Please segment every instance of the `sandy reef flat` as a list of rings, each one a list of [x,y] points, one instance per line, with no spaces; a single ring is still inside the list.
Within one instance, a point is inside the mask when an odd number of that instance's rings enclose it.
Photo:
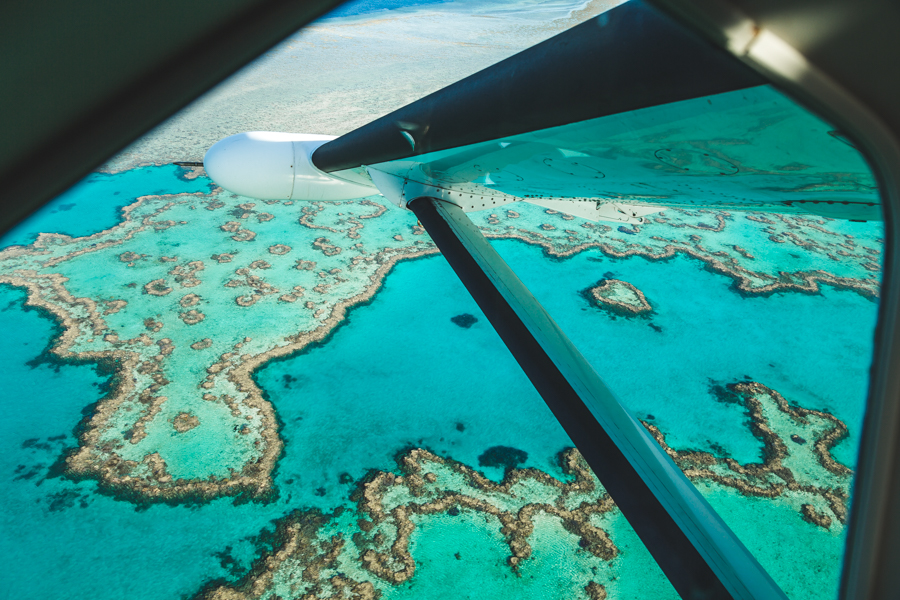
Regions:
[[[201,160],[207,149],[220,138],[246,131],[277,131],[341,135],[559,33],[576,24],[619,4],[622,0],[591,0],[584,4],[576,2],[494,2],[449,2],[319,21],[295,34],[116,156],[101,168],[106,172],[116,172],[138,166]]]

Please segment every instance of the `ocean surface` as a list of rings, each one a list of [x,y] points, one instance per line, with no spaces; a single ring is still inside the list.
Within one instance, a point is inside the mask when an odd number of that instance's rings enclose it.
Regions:
[[[355,307],[326,340],[257,369],[253,377],[277,413],[284,450],[274,473],[276,495],[264,502],[221,498],[206,502],[134,503],[100,491],[94,478],[75,480],[61,474],[60,458],[77,444],[77,425],[109,391],[109,375],[92,362],[63,362],[46,351],[60,328],[47,314],[24,306],[24,290],[0,284],[0,328],[5,336],[0,394],[0,561],[7,575],[0,584],[0,598],[158,599],[192,597],[213,581],[234,582],[246,574],[256,556],[277,546],[276,524],[294,512],[351,507],[354,485],[374,470],[397,471],[397,456],[409,448],[424,448],[501,480],[505,469],[484,459],[486,450],[500,446],[517,450],[514,467],[532,467],[564,480],[556,455],[572,444],[440,255],[397,263],[371,301]],[[543,248],[516,240],[498,240],[494,245],[634,414],[664,431],[668,445],[731,457],[743,464],[761,460],[762,444],[752,433],[743,407],[717,399],[716,390],[729,383],[756,380],[803,407],[828,412],[847,424],[849,435],[833,449],[836,461],[854,467],[878,303],[857,293],[824,286],[818,294],[784,293],[753,297],[736,293],[730,279],[706,269],[701,261],[679,255],[663,262],[637,257],[614,259],[593,248],[563,259],[547,256]],[[675,598],[674,592],[618,511],[603,517],[620,553],[611,562],[571,550],[569,534],[549,523],[535,522],[534,554],[516,575],[509,569],[503,536],[477,512],[426,519],[409,540],[418,571],[410,581],[386,589],[390,598],[439,598],[452,586],[463,598],[570,598],[585,593],[570,586],[584,574],[601,573],[610,598]],[[747,497],[732,489],[700,482],[701,491],[793,600],[835,597],[845,530],[839,525],[824,529],[799,518],[799,499]],[[208,192],[209,179],[186,180],[176,167],[150,167],[109,175],[92,175],[3,238],[0,247],[31,243],[41,231],[83,236],[113,227],[122,207],[141,195]],[[591,304],[583,292],[602,278],[622,279],[642,290],[655,310],[650,318],[618,317]],[[859,239],[881,235],[878,222],[842,225]]]

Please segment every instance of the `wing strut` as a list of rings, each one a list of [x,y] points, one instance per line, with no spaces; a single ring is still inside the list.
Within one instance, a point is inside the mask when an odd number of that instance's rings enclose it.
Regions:
[[[408,204],[437,245],[590,466],[683,599],[787,599],[782,591],[646,430],[615,397],[569,339],[459,207],[437,199],[421,197]]]

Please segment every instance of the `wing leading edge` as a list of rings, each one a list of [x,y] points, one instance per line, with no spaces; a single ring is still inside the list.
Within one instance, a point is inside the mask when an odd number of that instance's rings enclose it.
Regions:
[[[673,207],[815,214],[835,219],[876,220],[882,217],[876,181],[860,153],[831,126],[768,86],[760,86],[613,115],[355,169],[335,172],[331,175],[351,181],[370,181],[375,171],[441,191],[443,198],[473,212],[506,203],[524,201],[592,220],[639,222],[644,215]],[[379,184],[380,191],[403,207],[403,201]]]
[[[275,193],[263,179],[279,182],[279,197],[314,200],[332,196],[359,197],[379,192],[403,208],[412,193],[426,193],[472,211],[524,201],[592,220],[639,222],[648,214],[672,207],[805,213],[833,218],[880,220],[881,206],[875,180],[859,152],[835,129],[772,88],[742,64],[701,41],[643,3],[631,1],[336,139],[288,134],[247,134],[255,139],[225,139],[211,149],[204,161],[210,174],[223,186],[244,195],[261,197]],[[266,177],[260,178],[260,146],[268,143],[285,160],[265,163]]]

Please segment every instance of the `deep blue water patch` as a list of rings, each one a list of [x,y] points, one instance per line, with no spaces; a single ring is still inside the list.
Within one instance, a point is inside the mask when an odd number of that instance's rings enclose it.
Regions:
[[[528,457],[527,453],[521,450],[507,446],[492,446],[486,450],[483,454],[478,457],[478,464],[482,467],[497,467],[502,468],[507,472],[516,468],[527,461]]]
[[[463,313],[450,318],[450,321],[454,323],[460,327],[467,329],[479,321],[475,316],[468,313]]]

